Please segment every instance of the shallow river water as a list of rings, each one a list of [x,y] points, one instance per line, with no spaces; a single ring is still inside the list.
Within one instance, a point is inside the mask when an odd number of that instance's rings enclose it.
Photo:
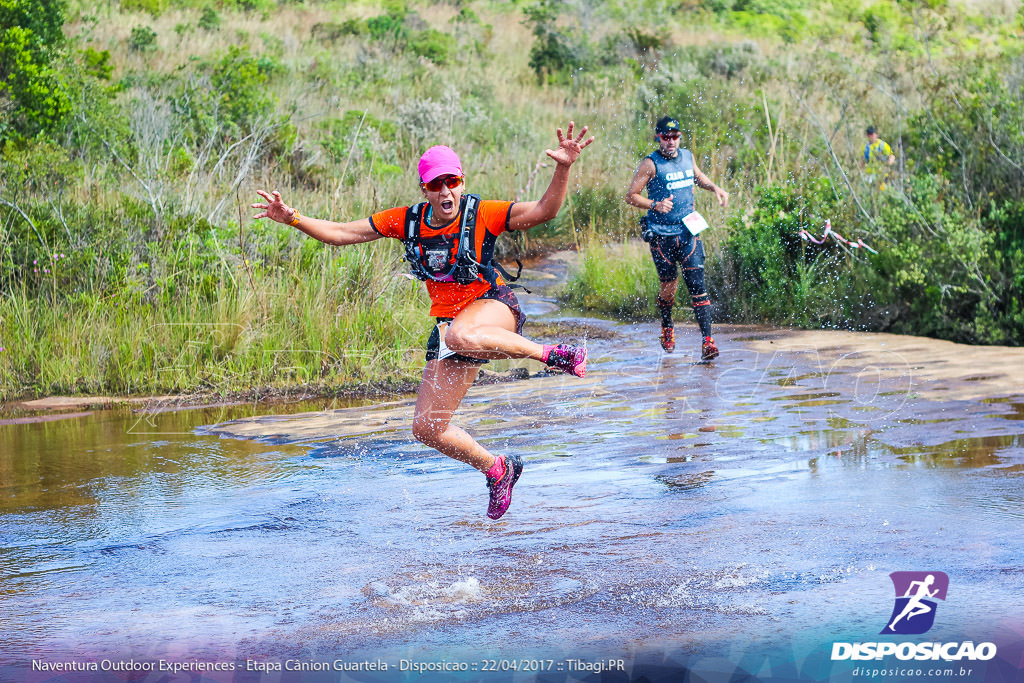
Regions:
[[[1000,653],[988,662],[948,664],[955,675],[928,680],[1020,680],[1024,617],[1024,397],[993,380],[1000,368],[977,368],[974,375],[922,376],[939,342],[875,335],[724,328],[716,335],[724,354],[712,365],[693,364],[697,332],[680,326],[677,354],[661,354],[652,324],[622,325],[549,313],[546,328],[589,337],[592,358],[586,380],[537,374],[527,380],[474,387],[455,420],[495,452],[519,452],[527,462],[509,513],[497,523],[487,519],[483,476],[412,441],[409,428],[413,399],[348,406],[327,402],[155,412],[105,411],[59,421],[0,425],[0,680],[198,680],[200,674],[39,672],[44,664],[102,662],[109,668],[171,662],[231,662],[234,672],[203,675],[212,680],[684,680],[858,680],[855,661],[831,661],[833,643],[893,640],[994,642]],[[950,586],[926,636],[879,636],[893,609],[895,571],[945,572]],[[387,672],[349,672],[358,663],[388,666]],[[420,674],[414,667],[469,669]],[[914,671],[878,680],[917,680]],[[533,314],[551,309],[534,297]]]

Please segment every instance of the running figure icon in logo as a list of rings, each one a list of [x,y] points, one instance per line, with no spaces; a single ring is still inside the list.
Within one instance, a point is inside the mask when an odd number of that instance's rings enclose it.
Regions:
[[[890,574],[896,594],[895,604],[887,626],[882,630],[880,634],[902,634],[906,635],[923,634],[933,626],[937,604],[932,598],[945,600],[949,582],[948,576],[944,572],[932,571],[930,572],[894,572]]]

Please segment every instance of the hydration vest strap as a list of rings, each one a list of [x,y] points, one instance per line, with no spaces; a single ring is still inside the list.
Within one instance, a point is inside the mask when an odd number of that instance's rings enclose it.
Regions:
[[[493,288],[497,288],[497,274],[500,274],[506,281],[506,286],[512,289],[521,289],[528,293],[532,294],[532,291],[523,285],[517,284],[512,284],[518,279],[522,269],[522,263],[517,259],[518,270],[516,276],[511,275],[496,261],[492,260],[489,264],[485,265],[477,263],[480,274]]]
[[[480,199],[479,195],[464,194],[460,201],[460,210],[461,214],[459,236],[459,246],[456,258],[456,264],[465,256],[475,261],[470,255],[475,244],[470,246],[469,242],[475,242],[475,229],[477,214],[477,210]]]
[[[405,259],[409,264],[413,276],[421,280],[427,279],[428,275],[420,262],[419,248],[420,244],[419,237],[419,226],[425,203],[420,203],[406,210],[405,219],[405,226],[403,242],[405,247]]]
[[[492,261],[494,270],[497,270],[507,282],[509,287],[522,289],[526,292],[532,294],[532,291],[523,285],[516,284],[512,284],[520,278],[522,270],[522,262],[517,258],[515,261],[517,265],[517,274],[514,276],[510,275],[502,265],[496,261]]]
[[[425,203],[420,203],[407,210],[405,218],[405,240],[407,244],[418,242],[420,221],[423,214]]]

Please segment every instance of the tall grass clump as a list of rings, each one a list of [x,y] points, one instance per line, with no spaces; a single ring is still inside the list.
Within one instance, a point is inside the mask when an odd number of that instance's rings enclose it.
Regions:
[[[570,306],[626,320],[644,319],[655,315],[655,302],[657,295],[657,279],[648,249],[645,244],[630,240],[613,243],[592,239],[583,251],[579,264],[573,271],[561,295],[562,300]]]
[[[36,307],[34,298],[23,288],[0,299],[0,337],[4,350],[0,357],[1,398],[7,400],[22,394],[86,393],[257,393],[297,386],[320,392],[351,390],[358,384],[397,385],[415,379],[429,327],[423,318],[418,284],[401,277],[381,282],[376,271],[386,263],[370,254],[354,254],[348,258],[326,255],[316,258],[324,272],[308,272],[299,277],[281,270],[253,275],[252,282],[240,271],[233,284],[221,284],[212,302],[196,288],[182,295],[152,298],[124,293],[115,297],[86,292],[46,307]],[[372,296],[363,296],[358,287],[373,285]]]

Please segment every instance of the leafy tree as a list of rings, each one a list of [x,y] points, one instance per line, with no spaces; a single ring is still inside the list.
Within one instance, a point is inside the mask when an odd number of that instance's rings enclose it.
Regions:
[[[63,45],[64,41],[63,33],[65,2],[61,0],[0,0],[0,27],[21,27],[32,33],[38,47]]]
[[[589,62],[589,46],[585,41],[575,40],[557,26],[560,11],[564,9],[564,4],[559,0],[541,0],[535,4],[525,8],[526,23],[531,24],[535,40],[530,50],[529,66],[536,72],[539,82],[558,80]]]
[[[30,137],[38,133],[54,130],[71,111],[69,99],[61,86],[59,74],[52,65],[63,47],[64,3],[58,0],[0,0],[0,113],[0,141],[19,136]]]

